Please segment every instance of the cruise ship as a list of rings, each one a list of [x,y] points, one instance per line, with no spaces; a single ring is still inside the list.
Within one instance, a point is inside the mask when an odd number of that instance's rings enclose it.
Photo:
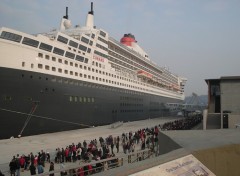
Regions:
[[[149,56],[138,44],[133,34],[124,34],[120,40],[116,40],[109,35],[109,33],[102,29],[98,29],[94,24],[94,18],[93,3],[91,3],[91,8],[87,15],[85,26],[72,26],[68,16],[68,8],[66,8],[66,13],[61,20],[59,29],[44,33],[34,35],[3,27],[0,30],[0,131],[0,139],[77,129],[109,124],[121,121],[133,121],[164,116],[168,116],[170,112],[167,103],[181,103],[184,99],[184,87],[187,79],[170,72],[169,69],[159,66],[150,60]]]

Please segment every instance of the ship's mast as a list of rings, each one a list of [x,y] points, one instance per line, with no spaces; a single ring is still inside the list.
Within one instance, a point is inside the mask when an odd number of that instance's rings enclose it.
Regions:
[[[89,11],[86,19],[86,25],[84,26],[91,28],[95,27],[94,26],[94,15],[93,6],[93,2],[91,2],[91,11]]]
[[[60,31],[66,30],[67,29],[71,27],[71,22],[68,18],[68,7],[66,7],[66,15],[64,16],[63,17],[60,24]]]

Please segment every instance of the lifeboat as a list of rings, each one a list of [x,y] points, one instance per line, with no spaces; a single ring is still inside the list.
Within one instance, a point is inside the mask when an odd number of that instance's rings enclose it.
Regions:
[[[153,75],[145,71],[141,70],[140,69],[137,73],[138,77],[142,77],[150,79],[153,79]]]

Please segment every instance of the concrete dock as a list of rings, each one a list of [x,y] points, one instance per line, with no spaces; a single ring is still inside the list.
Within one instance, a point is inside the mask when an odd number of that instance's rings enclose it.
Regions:
[[[228,129],[206,130],[201,130],[198,128],[193,128],[197,130],[161,131],[161,134],[167,137],[160,137],[160,148],[163,150],[171,148],[173,143],[177,143],[180,147],[153,159],[147,160],[118,168],[109,170],[105,172],[96,175],[127,175],[155,166],[175,159],[189,154],[193,154],[198,159],[217,175],[223,176],[224,175],[240,175],[240,168],[235,164],[240,162],[240,129]],[[119,136],[123,133],[126,133],[148,127],[150,128],[160,124],[161,124],[181,118],[171,118],[163,118],[149,119],[138,121],[124,123],[116,128],[112,128],[111,125],[102,126],[90,128],[46,134],[10,139],[0,140],[0,169],[5,172],[8,168],[8,165],[13,155],[20,154],[28,154],[31,152],[36,153],[42,150],[53,153],[57,147],[63,148],[73,143],[83,142],[84,140],[88,141],[101,137],[105,138],[110,135],[114,136]],[[30,175],[29,171],[25,171],[20,173],[23,175]],[[118,155],[123,155],[122,147],[121,146]],[[59,169],[59,167],[56,163],[54,168]],[[136,150],[140,148],[140,146],[136,146]],[[167,141],[168,137],[171,142]],[[49,170],[47,166],[45,170]],[[228,172],[230,168],[232,172]]]

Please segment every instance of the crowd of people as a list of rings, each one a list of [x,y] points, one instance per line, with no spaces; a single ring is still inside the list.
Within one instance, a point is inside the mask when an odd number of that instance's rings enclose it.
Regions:
[[[161,126],[161,130],[187,130],[191,129],[202,121],[202,115],[197,115],[193,117],[189,117],[177,120],[170,122],[165,123]]]
[[[122,148],[123,153],[127,154],[135,151],[136,146],[137,144],[142,151],[147,148],[152,150],[154,152],[158,152],[158,136],[159,130],[172,130],[187,129],[191,128],[195,125],[201,121],[201,116],[196,118],[186,118],[167,123],[150,128],[140,129],[134,132],[122,133],[122,135],[113,137],[114,136],[110,135],[104,139],[103,137],[99,137],[99,140],[95,139],[88,141],[85,140],[82,142],[73,143],[65,147],[61,147],[56,148],[54,155],[50,154],[42,150],[36,154],[31,153],[27,155],[17,156],[13,156],[13,157],[9,165],[11,175],[15,175],[20,176],[20,173],[29,170],[31,175],[40,174],[46,171],[54,171],[54,163],[58,163],[60,166],[59,170],[64,168],[64,163],[77,162],[81,162],[86,165],[76,170],[70,170],[71,174],[78,176],[88,175],[97,172],[108,169],[109,165],[113,166],[118,166],[119,160],[115,157],[115,153],[119,153],[120,145]],[[98,161],[106,159],[113,158],[114,159],[107,162],[100,162],[94,165],[90,163],[93,161]],[[47,163],[50,165],[49,170],[45,169],[45,165]],[[62,170],[61,175],[67,174]],[[54,159],[49,157],[54,156]]]

